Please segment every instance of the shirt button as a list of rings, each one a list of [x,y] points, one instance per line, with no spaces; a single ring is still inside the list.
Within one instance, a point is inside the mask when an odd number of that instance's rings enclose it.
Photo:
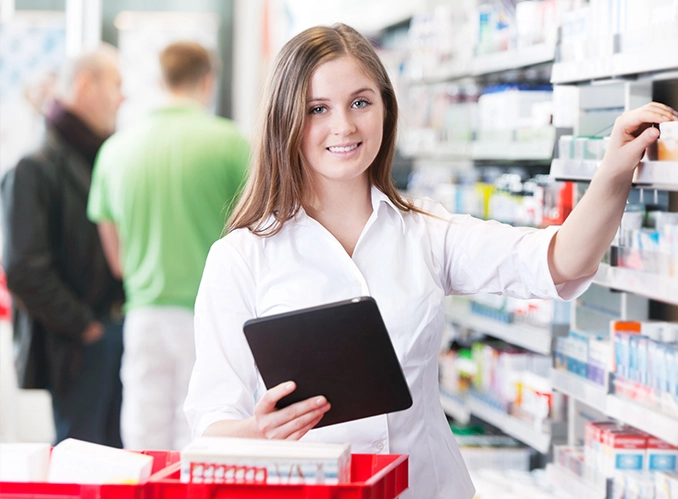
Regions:
[[[374,446],[378,451],[382,451],[384,449],[384,445],[383,441],[377,441]]]

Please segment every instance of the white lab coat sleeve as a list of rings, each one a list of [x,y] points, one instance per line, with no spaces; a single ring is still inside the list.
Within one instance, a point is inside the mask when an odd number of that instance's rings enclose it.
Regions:
[[[436,202],[422,207],[437,216],[428,217],[429,237],[443,271],[442,282],[446,294],[466,294],[487,293],[502,294],[518,298],[541,298],[567,300],[574,299],[586,290],[592,281],[595,274],[555,286],[548,265],[548,250],[551,240],[560,227],[554,226],[543,229],[516,227],[494,221],[484,221],[468,215],[452,215]]]
[[[202,435],[207,427],[216,421],[242,419],[252,416],[256,400],[259,376],[250,350],[243,332],[243,323],[255,315],[254,304],[255,280],[239,250],[230,243],[227,237],[216,242],[212,247],[207,258],[195,305],[195,332],[196,358],[184,407],[185,412],[194,437]]]

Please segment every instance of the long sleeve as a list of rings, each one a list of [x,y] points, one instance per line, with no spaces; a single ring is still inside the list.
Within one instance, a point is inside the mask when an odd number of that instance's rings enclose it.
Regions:
[[[518,298],[542,298],[570,300],[581,294],[590,284],[593,275],[558,285],[554,284],[548,265],[548,250],[551,240],[559,227],[555,226],[544,229],[511,226],[493,221],[485,221],[466,215],[452,215],[435,202],[422,207],[436,217],[427,217],[427,228],[434,250],[441,265],[443,277],[442,281],[446,294],[500,293]]]
[[[4,262],[8,288],[34,318],[38,320],[50,331],[77,339],[94,318],[94,314],[90,307],[75,296],[60,276],[56,268],[52,249],[54,229],[52,225],[62,217],[54,200],[54,189],[50,189],[44,170],[33,159],[24,159],[2,179],[2,196],[4,236]]]
[[[196,359],[184,408],[194,435],[201,435],[210,424],[220,420],[243,419],[253,415],[254,407],[261,388],[254,360],[243,333],[243,323],[254,316],[254,279],[240,253],[228,242],[223,239],[213,245],[206,263],[195,306],[195,325]]]

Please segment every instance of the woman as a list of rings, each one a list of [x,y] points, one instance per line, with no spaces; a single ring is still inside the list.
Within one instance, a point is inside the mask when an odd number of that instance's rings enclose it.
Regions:
[[[523,298],[573,299],[586,289],[619,224],[634,170],[646,146],[658,138],[655,128],[634,136],[646,123],[676,120],[676,113],[664,105],[652,104],[622,116],[615,125],[609,151],[587,193],[562,227],[537,230],[481,221],[466,215],[451,215],[439,204],[429,200],[407,200],[397,193],[390,176],[397,124],[397,105],[389,77],[368,41],[347,25],[307,29],[287,43],[278,57],[268,85],[258,144],[247,187],[229,222],[229,234],[214,245],[208,257],[196,305],[196,336],[197,358],[185,407],[194,434],[350,442],[353,452],[410,454],[410,488],[403,498],[472,498],[474,489],[439,402],[436,361],[444,323],[444,297],[451,294],[500,293]],[[293,381],[265,390],[241,329],[245,320],[370,294],[378,303],[413,396],[414,404],[409,410],[312,430],[330,406],[321,394],[278,411],[275,402],[295,389]]]

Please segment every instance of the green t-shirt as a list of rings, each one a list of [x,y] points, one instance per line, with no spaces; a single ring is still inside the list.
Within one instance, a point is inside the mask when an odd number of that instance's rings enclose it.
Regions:
[[[126,297],[126,310],[150,305],[179,306],[193,309],[205,261],[210,247],[221,235],[237,192],[244,179],[249,159],[249,146],[232,121],[212,116],[196,106],[187,105],[165,108],[154,112],[140,124],[116,133],[104,143],[96,160],[88,202],[88,217],[94,222],[115,222],[118,231]]]

